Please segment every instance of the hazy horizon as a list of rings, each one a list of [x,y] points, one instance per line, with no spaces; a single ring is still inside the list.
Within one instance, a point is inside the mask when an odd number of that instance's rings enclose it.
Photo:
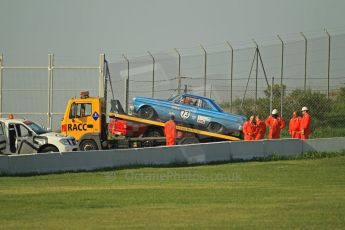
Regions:
[[[99,1],[85,0],[34,0],[26,1],[0,0],[0,26],[1,30],[0,43],[0,52],[4,55],[6,64],[37,64],[46,63],[48,53],[53,53],[63,59],[78,59],[83,63],[98,63],[98,54],[103,53],[113,57],[121,57],[122,52],[133,56],[144,54],[148,51],[155,52],[176,48],[186,48],[223,42],[227,40],[232,41],[247,41],[253,38],[273,38],[278,34],[283,34],[313,31],[321,31],[325,28],[333,29],[340,28],[345,30],[344,19],[345,1],[299,0],[284,1],[280,0],[264,0],[260,1],[248,0],[219,0],[215,1],[203,0],[176,1],[149,0],[145,1],[135,0],[103,0]]]

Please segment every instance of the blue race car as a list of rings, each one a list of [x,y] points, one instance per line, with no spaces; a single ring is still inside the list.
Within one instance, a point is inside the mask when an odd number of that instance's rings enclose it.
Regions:
[[[184,94],[175,96],[168,100],[155,99],[142,97],[137,97],[133,98],[132,112],[145,119],[159,119],[165,122],[165,121],[169,120],[171,115],[175,115],[175,121],[178,123],[188,125],[191,127],[202,129],[217,133],[226,134],[241,133],[243,124],[246,120],[246,117],[240,115],[225,113],[212,99],[205,97],[189,94]]]

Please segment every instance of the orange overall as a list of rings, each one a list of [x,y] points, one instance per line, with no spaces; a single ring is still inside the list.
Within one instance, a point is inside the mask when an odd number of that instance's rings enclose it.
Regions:
[[[265,122],[265,123],[269,128],[268,140],[269,139],[279,139],[280,137],[280,132],[285,126],[285,122],[283,118],[279,116],[276,118],[272,117],[274,116],[269,116]]]
[[[243,126],[244,140],[253,140],[255,139],[255,135],[256,129],[255,125],[249,121],[246,121]]]
[[[259,140],[264,138],[266,131],[266,126],[265,122],[259,119],[259,120],[256,121],[256,133],[255,140]]]
[[[311,117],[308,113],[304,113],[302,118],[301,121],[300,125],[301,135],[301,139],[309,139],[310,133],[311,135],[311,130],[310,126],[311,122]]]
[[[168,146],[175,145],[176,133],[176,125],[174,121],[172,120],[170,120],[166,122],[164,128],[164,132],[166,139],[166,145]]]
[[[300,126],[301,118],[299,117],[293,117],[290,119],[289,128],[289,133],[291,134],[291,138],[300,138]]]

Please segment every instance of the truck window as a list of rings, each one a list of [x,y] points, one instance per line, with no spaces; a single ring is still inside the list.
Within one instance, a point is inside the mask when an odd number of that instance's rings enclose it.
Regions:
[[[90,103],[80,103],[79,105],[78,103],[77,115],[78,113],[80,117],[84,117],[91,116],[92,107]]]
[[[8,124],[9,140],[10,151],[13,153],[17,152],[16,151],[15,140],[16,142],[16,134],[15,127],[13,123],[9,123],[11,124]]]
[[[75,103],[74,102],[71,106],[71,108],[69,114],[69,118],[71,119],[76,117],[77,111],[77,104]]]
[[[29,136],[29,132],[30,133],[28,129],[23,125],[19,124],[14,125],[16,126],[17,133],[18,137],[24,137]]]
[[[91,103],[73,103],[71,106],[70,112],[69,114],[69,118],[79,118],[84,117],[91,116],[92,111],[92,107]]]
[[[0,124],[0,135],[4,135],[5,134],[4,131],[4,125],[1,121]]]
[[[31,129],[37,134],[39,135],[42,134],[47,133],[47,130],[43,129],[42,127],[35,123],[29,120],[25,120],[27,121],[22,122],[26,125]]]

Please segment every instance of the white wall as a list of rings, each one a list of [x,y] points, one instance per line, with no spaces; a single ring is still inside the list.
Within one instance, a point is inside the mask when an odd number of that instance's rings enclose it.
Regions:
[[[121,149],[83,152],[55,153],[1,156],[0,157],[0,172],[7,175],[24,174],[32,174],[49,173],[71,171],[89,171],[98,169],[124,167],[135,165],[159,165],[194,164],[204,164],[214,162],[228,162],[232,160],[248,160],[259,157],[266,157],[273,154],[283,156],[293,156],[312,151],[325,152],[335,152],[345,150],[345,136],[338,138],[331,138],[315,139],[303,141],[298,139],[269,140],[251,141],[222,142],[166,147],[157,147],[137,149]]]

